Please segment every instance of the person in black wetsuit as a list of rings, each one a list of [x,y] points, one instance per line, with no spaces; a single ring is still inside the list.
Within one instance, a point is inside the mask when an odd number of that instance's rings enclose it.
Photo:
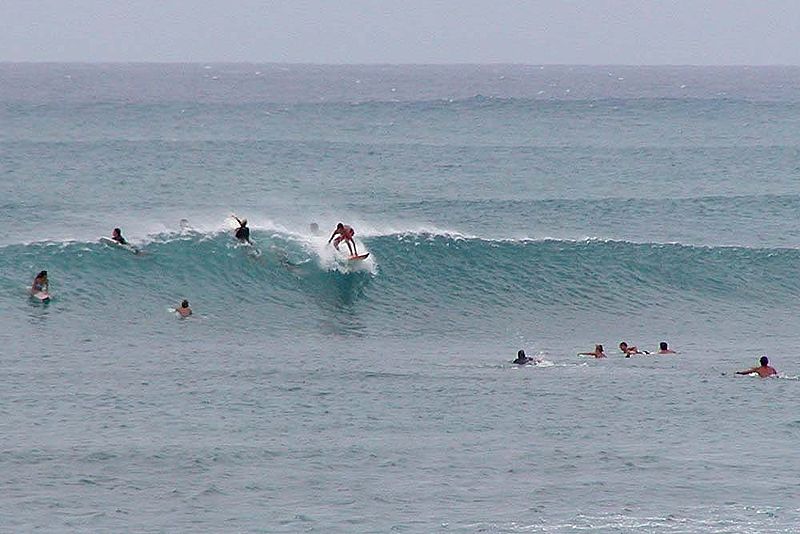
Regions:
[[[532,363],[536,363],[535,359],[526,355],[524,350],[518,350],[517,357],[512,363],[519,365],[524,365]]]
[[[127,242],[123,237],[121,233],[121,229],[119,228],[114,228],[111,239],[118,243],[123,245],[127,244]]]
[[[236,229],[235,233],[235,237],[239,240],[246,243],[251,244],[250,237],[250,231],[247,225],[247,219],[240,219],[234,215],[232,217],[238,222],[240,226]]]

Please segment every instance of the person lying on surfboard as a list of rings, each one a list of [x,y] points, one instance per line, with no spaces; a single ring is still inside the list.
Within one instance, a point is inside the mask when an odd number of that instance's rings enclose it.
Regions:
[[[641,351],[635,346],[630,346],[624,341],[619,344],[620,351],[624,353],[627,359],[633,355],[649,354],[649,352],[645,350],[646,351]]]
[[[38,292],[48,292],[49,285],[47,271],[43,270],[37,275],[33,281],[30,292],[34,294]]]
[[[762,356],[759,362],[760,366],[749,369],[742,371],[737,371],[736,374],[741,375],[746,375],[755,373],[759,375],[759,377],[763,378],[775,375],[777,375],[777,371],[773,367],[769,365],[769,360],[767,356]]]
[[[247,243],[252,244],[250,240],[250,231],[247,225],[247,219],[240,219],[236,216],[232,214],[232,218],[238,222],[240,226],[236,229],[235,233],[235,237],[239,240]]]
[[[586,352],[578,353],[578,355],[585,356],[592,356],[596,358],[606,358],[606,355],[604,353],[604,349],[602,344],[596,344],[594,352]]]
[[[353,237],[355,233],[352,227],[345,225],[340,222],[337,226],[328,242],[329,245],[333,241],[334,248],[338,251],[339,249],[339,244],[343,241],[345,241],[352,256],[356,256],[358,255]]]
[[[521,365],[531,364],[536,365],[542,361],[526,355],[524,350],[519,350],[517,354],[517,358],[511,362],[514,364]]]
[[[122,236],[120,228],[114,228],[112,234],[111,239],[116,242],[122,245],[126,245],[127,243],[126,239]]]

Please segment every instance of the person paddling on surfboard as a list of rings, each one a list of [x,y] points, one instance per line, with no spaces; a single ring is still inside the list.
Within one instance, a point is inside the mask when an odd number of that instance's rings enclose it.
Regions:
[[[30,292],[33,294],[40,292],[48,292],[49,286],[47,271],[43,270],[37,275],[33,281]]]
[[[127,243],[126,239],[122,236],[120,228],[114,228],[112,234],[111,239],[116,242],[122,245],[126,245]]]
[[[345,241],[352,256],[356,256],[358,255],[355,243],[353,237],[355,233],[352,227],[345,225],[340,222],[337,226],[328,242],[329,245],[333,241],[334,248],[338,251],[339,249],[339,244],[343,241]]]
[[[536,365],[542,361],[526,355],[524,350],[519,350],[517,354],[517,358],[511,362],[514,364],[521,365],[531,364]]]
[[[746,375],[756,373],[762,378],[777,375],[777,371],[773,367],[769,365],[769,360],[767,356],[762,356],[759,362],[760,366],[745,370],[736,372],[737,375]]]
[[[619,347],[620,351],[624,353],[627,359],[633,355],[640,355],[642,354],[649,355],[649,351],[641,351],[635,346],[629,346],[626,342],[622,341],[624,342],[620,342]]]
[[[252,244],[250,240],[250,231],[247,225],[247,219],[240,219],[236,216],[232,214],[232,218],[238,222],[240,226],[236,230],[234,236],[240,241]]]
[[[604,353],[604,349],[602,344],[596,344],[594,352],[586,352],[578,353],[578,355],[583,356],[592,356],[596,358],[606,358],[606,355]]]

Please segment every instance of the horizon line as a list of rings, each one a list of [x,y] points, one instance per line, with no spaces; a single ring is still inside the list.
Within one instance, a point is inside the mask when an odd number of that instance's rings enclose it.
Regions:
[[[533,63],[511,62],[479,62],[391,63],[379,62],[345,63],[289,62],[263,61],[157,61],[144,60],[120,61],[91,61],[77,60],[63,61],[41,60],[0,60],[0,65],[203,65],[262,65],[328,67],[447,67],[464,66],[485,67],[494,66],[517,67],[605,67],[624,68],[639,67],[656,68],[660,67],[711,68],[799,68],[800,64],[773,63],[767,64],[757,64],[735,63],[724,64],[698,63],[643,63],[639,64],[627,63]]]

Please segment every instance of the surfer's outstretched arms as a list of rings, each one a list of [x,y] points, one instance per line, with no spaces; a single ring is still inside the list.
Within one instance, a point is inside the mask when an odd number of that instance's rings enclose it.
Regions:
[[[343,241],[345,241],[352,256],[356,256],[358,254],[353,237],[355,233],[352,227],[345,225],[340,222],[335,229],[328,242],[330,244],[332,240],[334,247],[338,252],[339,248],[339,244]]]
[[[536,364],[542,361],[526,355],[524,350],[519,350],[517,354],[517,358],[511,362],[514,364],[521,365],[532,364]]]
[[[737,371],[736,374],[742,375],[746,375],[755,373],[763,378],[775,375],[777,375],[777,371],[773,367],[769,365],[769,360],[767,356],[762,356],[759,362],[761,366],[753,367],[753,368],[741,371]]]

